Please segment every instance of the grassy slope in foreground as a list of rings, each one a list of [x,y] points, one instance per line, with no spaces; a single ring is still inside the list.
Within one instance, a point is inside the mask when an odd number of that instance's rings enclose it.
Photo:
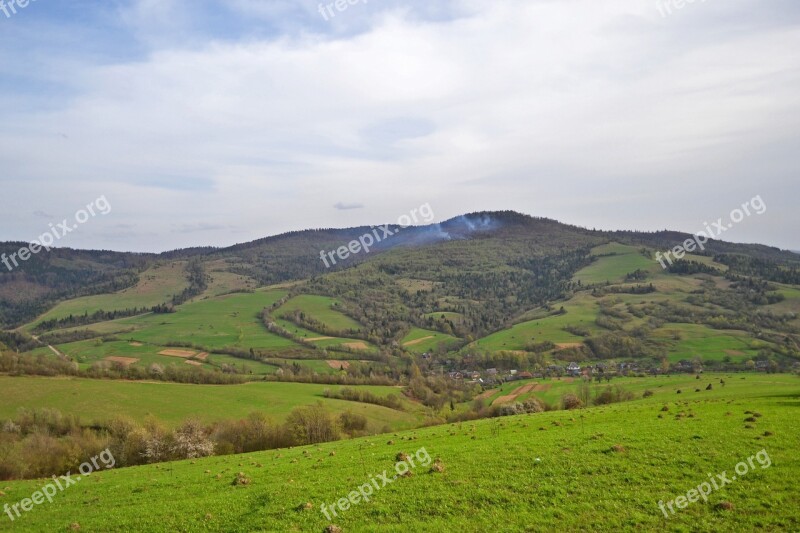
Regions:
[[[718,376],[662,378],[653,398],[578,412],[552,412],[422,429],[393,436],[374,437],[299,448],[109,471],[94,476],[60,494],[54,503],[38,506],[13,526],[16,531],[62,530],[77,522],[82,531],[321,531],[329,523],[319,511],[321,504],[335,502],[382,472],[392,470],[397,452],[412,453],[424,446],[431,456],[441,458],[447,470],[439,475],[419,466],[411,478],[400,478],[333,520],[346,531],[611,531],[640,530],[702,531],[799,530],[797,441],[800,436],[800,384],[795,376],[750,374],[726,376],[727,386],[721,388]],[[708,479],[707,473],[732,473],[736,464],[765,448],[773,466],[756,469],[710,495],[708,503],[696,502],[666,520],[657,506],[658,500],[672,500]],[[17,502],[42,486],[42,481],[6,483],[4,502]],[[231,486],[238,471],[253,479],[251,486]],[[744,427],[747,409],[761,413],[751,430]],[[714,382],[713,391],[693,392],[696,386]],[[718,510],[720,502],[732,502],[733,510]],[[10,529],[10,520],[3,518],[0,530]],[[307,501],[314,505],[310,510],[299,510]],[[611,451],[614,445],[624,446],[624,452]]]
[[[255,411],[263,412],[277,420],[282,420],[296,407],[322,401],[331,412],[339,413],[349,409],[367,417],[376,432],[386,425],[395,428],[412,427],[420,423],[412,412],[402,412],[377,405],[323,398],[324,389],[339,390],[341,386],[331,385],[270,382],[254,382],[241,385],[200,385],[159,382],[141,382],[98,380],[71,378],[11,377],[0,376],[0,420],[15,416],[19,408],[55,408],[66,414],[77,414],[84,423],[107,420],[116,415],[127,416],[141,421],[150,414],[172,425],[193,417],[208,423],[220,420],[242,418]],[[399,389],[391,387],[369,386],[351,387],[365,389],[383,397],[391,393],[399,395]]]

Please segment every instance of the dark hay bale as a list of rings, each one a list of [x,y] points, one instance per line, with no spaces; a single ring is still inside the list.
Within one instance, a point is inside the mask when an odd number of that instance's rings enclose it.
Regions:
[[[751,424],[747,424],[743,427],[746,429],[754,429],[754,425],[753,427]]]
[[[752,416],[758,418],[762,417],[762,414],[758,412],[754,412],[753,411]]]
[[[706,388],[706,390],[712,390],[713,388],[712,384],[709,384]]]
[[[246,486],[251,484],[252,480],[243,472],[239,472],[235,478],[232,483],[233,486]]]
[[[682,392],[680,389],[676,391],[677,394],[681,394]]]
[[[757,420],[758,419],[752,416],[747,418],[743,421],[748,422],[756,422]]]
[[[773,436],[774,434],[773,432],[769,431],[765,431],[763,435],[765,437]]]

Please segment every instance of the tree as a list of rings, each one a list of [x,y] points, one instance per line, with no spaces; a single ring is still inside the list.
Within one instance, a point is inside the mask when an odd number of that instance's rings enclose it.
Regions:
[[[192,419],[187,421],[174,432],[174,441],[173,450],[176,456],[183,459],[190,459],[209,456],[213,454],[214,448],[214,444],[209,438],[202,424],[196,420]]]
[[[286,422],[287,426],[297,442],[302,445],[319,443],[333,441],[339,439],[339,429],[335,420],[325,409],[321,401],[314,405],[303,407],[299,407],[293,410],[288,417]]]

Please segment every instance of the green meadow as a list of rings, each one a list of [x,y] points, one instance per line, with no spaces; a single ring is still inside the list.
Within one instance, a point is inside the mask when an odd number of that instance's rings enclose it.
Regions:
[[[86,423],[105,421],[115,416],[125,416],[140,421],[151,416],[170,424],[177,424],[189,418],[196,418],[207,423],[244,417],[256,411],[265,413],[277,420],[282,420],[297,406],[310,405],[320,401],[332,412],[338,413],[349,410],[365,415],[376,432],[385,425],[395,428],[406,428],[416,426],[419,420],[412,407],[407,413],[376,405],[324,398],[325,389],[338,390],[341,386],[282,382],[253,382],[240,385],[202,385],[161,382],[143,382],[100,380],[73,378],[19,377],[0,376],[0,419],[13,417],[20,408],[54,408],[65,414],[76,414]],[[399,394],[400,390],[394,387],[360,386],[355,388],[368,390],[378,395]]]
[[[187,283],[184,263],[173,262],[152,267],[139,275],[140,279],[136,285],[127,289],[114,293],[76,298],[62,302],[25,327],[28,331],[41,321],[75,315],[91,314],[99,310],[108,311],[145,307],[149,308],[168,301],[187,287]]]
[[[422,353],[430,351],[442,344],[457,341],[456,337],[439,332],[415,327],[412,327],[410,331],[400,342],[403,347],[412,352],[417,353]]]
[[[259,313],[286,295],[285,291],[271,290],[248,293],[239,293],[190,303],[179,307],[175,313],[163,314],[155,314],[116,321],[121,326],[133,327],[136,331],[129,335],[133,340],[158,345],[173,342],[186,342],[211,350],[222,348],[230,348],[274,350],[297,347],[294,342],[269,332],[263,324]]]
[[[338,303],[336,299],[328,297],[315,295],[299,295],[289,300],[283,305],[273,312],[273,316],[280,317],[299,311],[305,313],[305,315],[324,324],[331,329],[339,331],[351,330],[360,330],[363,326],[348,316],[337,310],[335,308]]]
[[[556,411],[425,428],[320,445],[98,472],[58,495],[52,504],[40,504],[13,524],[5,516],[0,519],[0,530],[41,531],[76,529],[83,531],[221,531],[230,532],[277,531],[320,532],[333,523],[345,532],[416,531],[702,531],[798,531],[800,523],[796,502],[800,494],[800,459],[795,452],[800,434],[800,380],[791,375],[735,374],[647,378],[636,390],[653,389],[653,396],[624,403],[572,411]],[[707,496],[664,516],[658,502],[671,502],[709,479],[711,473],[737,477]],[[380,489],[328,519],[319,510],[344,498],[375,478]],[[16,503],[42,487],[44,480],[5,482],[0,503]],[[400,452],[413,455],[412,475],[384,483],[376,478],[386,470],[390,479]],[[233,485],[240,471],[252,481],[247,485]],[[748,472],[735,474],[743,460]],[[434,458],[442,471],[430,470]]]
[[[592,255],[599,256],[592,264],[582,269],[575,274],[574,279],[585,285],[623,281],[626,275],[638,269],[655,272],[662,269],[656,262],[642,255],[637,247],[614,243],[610,243],[592,249]]]

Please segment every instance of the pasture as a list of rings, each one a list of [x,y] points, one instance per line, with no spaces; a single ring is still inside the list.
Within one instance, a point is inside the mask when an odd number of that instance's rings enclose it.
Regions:
[[[65,530],[75,523],[84,531],[322,531],[332,522],[346,531],[497,531],[531,531],[796,531],[800,528],[797,443],[800,436],[800,384],[796,376],[755,374],[703,376],[702,384],[726,379],[726,386],[696,393],[693,376],[667,377],[651,398],[575,411],[556,411],[433,427],[326,444],[101,472],[60,494],[53,503],[39,506],[13,524],[3,516],[0,530]],[[391,478],[400,451],[414,456],[413,475],[395,479],[329,520],[319,511],[323,504],[330,506],[386,470]],[[709,474],[727,473],[730,479],[739,463],[762,452],[747,472],[695,502],[664,516],[658,503],[671,501],[709,479]],[[42,481],[5,482],[3,502],[17,502],[42,486]],[[231,484],[240,471],[253,481],[244,487]],[[440,473],[430,470],[435,458],[442,467]]]

